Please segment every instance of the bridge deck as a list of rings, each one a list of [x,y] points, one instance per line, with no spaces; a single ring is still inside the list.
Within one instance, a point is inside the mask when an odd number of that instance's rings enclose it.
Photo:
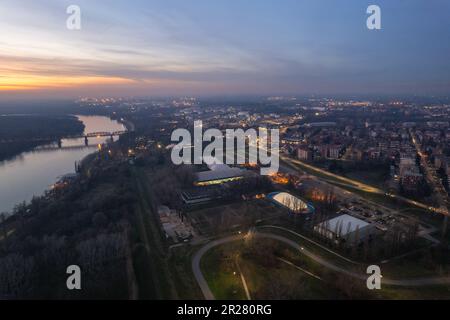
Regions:
[[[74,139],[83,138],[102,137],[119,136],[129,131],[125,131],[103,132],[95,132],[84,134],[60,137],[39,137],[27,139],[2,139],[1,138],[0,143],[8,143],[34,141],[55,141],[63,139]]]

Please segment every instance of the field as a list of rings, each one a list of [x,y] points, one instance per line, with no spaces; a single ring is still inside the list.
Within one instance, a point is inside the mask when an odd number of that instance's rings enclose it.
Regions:
[[[255,248],[250,248],[244,242],[228,244],[212,250],[206,254],[201,265],[203,271],[212,291],[218,299],[247,299],[244,288],[243,281],[247,284],[251,300],[280,299],[331,299],[338,298],[343,295],[327,281],[328,274],[321,266],[284,245],[271,240],[259,240]],[[260,253],[253,251],[257,249]]]
[[[230,232],[243,231],[257,224],[268,224],[276,222],[282,217],[288,215],[288,212],[282,208],[278,207],[266,200],[250,200],[216,206],[212,205],[207,208],[189,212],[189,218],[196,229],[201,235],[208,236],[218,236]]]
[[[238,241],[220,246],[212,249],[206,253],[201,262],[201,268],[212,291],[218,299],[250,299],[254,300],[277,299],[399,299],[450,299],[450,286],[446,285],[439,286],[405,287],[382,285],[381,290],[368,290],[364,280],[358,280],[349,276],[329,270],[316,262],[281,243],[268,239],[259,239],[255,241]],[[354,267],[355,271],[360,267]]]

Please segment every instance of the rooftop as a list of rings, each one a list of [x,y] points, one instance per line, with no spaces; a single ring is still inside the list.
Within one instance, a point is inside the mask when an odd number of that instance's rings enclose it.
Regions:
[[[197,173],[197,182],[204,182],[208,181],[221,180],[225,179],[242,177],[244,174],[244,170],[237,168],[225,168],[227,169],[205,171]]]
[[[319,224],[320,227],[324,227],[330,231],[334,232],[340,229],[340,236],[345,235],[353,232],[358,229],[360,230],[365,227],[369,226],[370,224],[362,220],[347,214],[344,214],[329,220],[323,222]]]
[[[268,197],[277,203],[287,208],[293,212],[296,213],[310,213],[314,211],[314,208],[313,208],[307,204],[302,200],[286,192],[276,192],[268,195]]]

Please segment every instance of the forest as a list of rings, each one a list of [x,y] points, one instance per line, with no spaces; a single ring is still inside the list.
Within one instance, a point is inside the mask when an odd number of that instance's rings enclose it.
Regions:
[[[58,138],[81,133],[85,130],[83,123],[73,116],[49,115],[2,115],[0,118],[0,161],[13,157],[22,152],[30,150],[40,145],[53,142]]]

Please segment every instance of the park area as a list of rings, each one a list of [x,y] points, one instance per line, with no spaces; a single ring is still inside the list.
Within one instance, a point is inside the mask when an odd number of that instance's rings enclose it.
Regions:
[[[382,285],[381,290],[367,290],[366,281],[340,272],[334,271],[308,256],[281,242],[271,239],[245,237],[244,239],[231,242],[218,246],[206,252],[201,261],[200,267],[209,286],[216,299],[264,300],[269,299],[298,299],[302,300],[319,299],[420,299],[450,298],[450,289],[449,285],[433,286],[418,286],[414,287]],[[363,274],[363,266],[356,266],[350,267],[347,263],[348,271],[358,271]],[[320,254],[320,256],[328,260],[329,256]],[[395,278],[400,279],[400,275],[396,273]]]
[[[231,232],[247,231],[250,228],[258,224],[272,224],[277,222],[288,215],[288,211],[264,199],[253,199],[234,203],[217,205],[211,204],[207,207],[187,213],[192,224],[198,233],[203,236],[216,236]]]

